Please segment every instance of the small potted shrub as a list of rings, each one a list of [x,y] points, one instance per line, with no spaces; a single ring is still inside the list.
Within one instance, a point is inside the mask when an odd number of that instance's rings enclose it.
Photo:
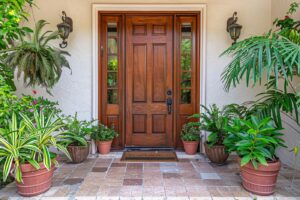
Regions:
[[[250,192],[260,195],[270,195],[274,193],[277,178],[281,165],[280,160],[276,157],[275,152],[278,147],[285,147],[284,142],[280,137],[283,135],[275,128],[274,122],[269,118],[267,118],[260,120],[252,115],[251,118],[246,120],[236,118],[233,125],[226,127],[229,133],[227,137],[225,138],[224,143],[227,147],[228,151],[232,152],[236,152],[239,157],[238,162],[240,165],[241,174],[243,187]]]
[[[201,129],[210,133],[208,136],[207,140],[204,144],[205,150],[205,152],[207,156],[212,163],[220,164],[224,164],[226,161],[229,155],[225,150],[225,146],[223,144],[224,139],[227,133],[226,129],[225,131],[225,126],[229,123],[230,119],[230,116],[228,112],[228,108],[230,105],[226,106],[221,110],[214,104],[209,107],[209,108],[202,105],[202,108],[206,111],[199,115],[200,119]]]
[[[87,159],[87,158],[89,154],[89,146],[90,142],[88,140],[93,130],[92,121],[90,122],[83,120],[78,120],[77,116],[77,112],[73,118],[73,116],[69,116],[64,119],[65,126],[64,129],[72,136],[70,139],[70,144],[68,144],[67,149],[72,159],[73,164],[74,163],[78,163],[82,162]]]
[[[198,149],[199,143],[201,139],[199,126],[199,122],[189,122],[183,126],[181,133],[181,137],[184,147],[185,153],[191,155],[197,154],[196,153]],[[192,115],[191,118],[193,117]]]
[[[69,134],[60,131],[64,124],[60,118],[56,118],[53,112],[46,118],[42,111],[39,112],[35,110],[34,113],[34,119],[33,121],[27,116],[20,113],[22,120],[18,120],[17,115],[13,113],[12,115],[12,119],[9,126],[0,130],[0,144],[1,148],[0,151],[1,157],[4,161],[3,174],[3,180],[5,181],[11,173],[14,176],[19,194],[23,196],[34,196],[42,193],[46,191],[51,187],[53,174],[55,167],[54,165],[57,164],[56,158],[56,154],[50,151],[50,147],[54,147],[65,154],[69,158],[70,158],[69,154],[64,144],[68,142],[69,138]]]
[[[113,139],[118,136],[118,134],[114,129],[114,127],[110,128],[102,124],[99,124],[95,130],[93,132],[91,136],[96,142],[97,147],[100,154],[108,154],[110,151]]]

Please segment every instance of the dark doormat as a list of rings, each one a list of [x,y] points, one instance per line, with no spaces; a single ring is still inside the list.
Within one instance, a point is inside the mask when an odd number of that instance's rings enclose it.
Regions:
[[[125,151],[122,156],[121,161],[132,162],[177,162],[178,160],[176,153],[172,151]]]

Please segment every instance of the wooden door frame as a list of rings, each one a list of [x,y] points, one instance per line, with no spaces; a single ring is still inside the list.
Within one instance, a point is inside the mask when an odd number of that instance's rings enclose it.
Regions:
[[[99,80],[98,63],[100,59],[98,48],[99,48],[99,25],[98,27],[100,21],[98,17],[99,12],[109,14],[125,14],[123,13],[132,14],[150,14],[148,13],[157,14],[170,14],[174,15],[176,13],[180,15],[185,14],[197,14],[198,18],[198,35],[199,41],[197,41],[197,48],[198,52],[197,53],[201,59],[197,61],[197,69],[198,67],[197,76],[197,91],[198,95],[197,99],[197,106],[199,109],[200,100],[200,96],[202,104],[205,104],[205,86],[205,81],[203,81],[203,75],[205,78],[205,71],[203,66],[205,66],[205,55],[204,57],[205,49],[205,32],[204,27],[206,26],[205,22],[206,12],[206,6],[202,4],[191,5],[191,4],[186,5],[172,6],[168,5],[164,6],[158,5],[152,5],[147,8],[149,9],[153,9],[153,7],[161,8],[156,11],[132,11],[125,9],[127,11],[119,11],[125,8],[124,7],[124,5],[120,5],[119,4],[117,8],[115,4],[111,5],[105,4],[103,7],[103,4],[97,4],[93,5],[93,9],[94,13],[93,18],[93,30],[93,41],[98,41],[93,43],[93,50],[94,54],[93,58],[93,99],[92,118],[97,118],[98,114],[98,110],[100,113],[102,109],[98,109],[99,104],[98,99],[99,91],[100,87],[98,87]],[[142,8],[139,9],[139,5],[136,5],[132,8],[142,10]],[[124,126],[125,122],[123,122],[122,131],[124,134]],[[125,144],[125,137],[123,137],[123,148]],[[170,6],[172,11],[166,11],[170,9]],[[196,11],[188,11],[190,10],[198,10]],[[127,4],[125,7],[129,8]],[[175,42],[176,40],[175,36],[174,38]],[[174,114],[174,118],[177,116]],[[175,133],[175,127],[173,133]],[[176,23],[176,20],[173,21]],[[97,27],[95,26],[97,23]]]

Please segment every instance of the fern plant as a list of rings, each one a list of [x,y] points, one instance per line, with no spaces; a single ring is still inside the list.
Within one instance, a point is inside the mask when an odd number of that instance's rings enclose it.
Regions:
[[[49,42],[59,38],[60,35],[58,31],[53,32],[51,31],[41,32],[47,23],[45,20],[39,20],[36,25],[33,33],[28,36],[32,39],[27,40],[21,39],[18,45],[9,49],[4,50],[0,51],[3,54],[7,54],[4,57],[4,63],[12,68],[17,71],[17,76],[18,80],[22,74],[24,78],[24,82],[26,86],[40,86],[45,87],[48,91],[57,83],[61,76],[63,67],[71,68],[70,67],[66,57],[71,55],[67,52],[59,49],[51,46],[50,47]]]
[[[293,83],[294,77],[300,77],[300,22],[298,22],[288,16],[281,20],[277,19],[274,23],[280,29],[276,30],[272,30],[268,33],[264,35],[251,37],[239,42],[226,50],[222,55],[229,55],[234,57],[222,74],[222,80],[227,91],[232,87],[237,86],[241,80],[245,80],[247,86],[252,85],[262,84],[262,80],[267,80],[266,85],[267,91],[258,95],[258,99],[251,107],[252,112],[257,114],[261,118],[272,116],[277,126],[278,127],[282,127],[281,112],[287,112],[299,125],[299,115],[300,99],[297,95],[297,90]],[[295,12],[299,4],[293,3],[287,14],[290,15]],[[279,85],[280,81],[282,81],[284,85]]]

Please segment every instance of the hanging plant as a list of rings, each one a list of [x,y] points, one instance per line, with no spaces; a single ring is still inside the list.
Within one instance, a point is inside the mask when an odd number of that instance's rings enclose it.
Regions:
[[[50,47],[49,42],[53,40],[58,39],[60,35],[58,31],[48,31],[41,33],[44,26],[48,24],[45,20],[39,20],[36,24],[35,28],[33,33],[29,35],[30,40],[24,40],[22,38],[19,44],[9,49],[1,51],[0,52],[7,54],[6,58],[4,60],[5,64],[13,68],[13,70],[17,70],[17,76],[18,80],[23,74],[24,83],[26,86],[32,86],[30,87],[38,86],[45,87],[48,92],[57,83],[61,76],[63,67],[71,68],[70,67],[66,57],[71,55],[67,52],[59,49],[51,46]]]

